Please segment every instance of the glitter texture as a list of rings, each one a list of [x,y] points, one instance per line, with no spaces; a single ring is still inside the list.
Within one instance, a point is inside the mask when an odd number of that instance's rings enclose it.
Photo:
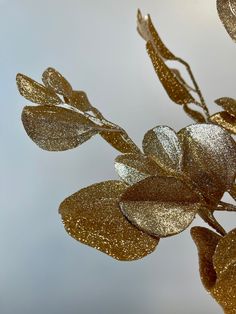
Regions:
[[[118,202],[120,195],[124,192],[127,187],[125,184],[118,181],[106,181],[83,189],[64,200],[60,206],[59,212],[62,216],[63,222],[67,231],[71,236],[85,244],[89,245],[119,260],[133,260],[141,258],[152,252],[155,248],[159,240],[139,230],[127,221],[119,209]]]
[[[217,0],[217,8],[219,16],[222,22],[228,33],[235,42],[236,40],[236,0]]]

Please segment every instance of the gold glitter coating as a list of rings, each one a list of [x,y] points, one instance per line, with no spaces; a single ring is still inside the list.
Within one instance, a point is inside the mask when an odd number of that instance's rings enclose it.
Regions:
[[[219,275],[226,270],[231,263],[234,262],[236,263],[236,229],[235,229],[230,232],[224,237],[220,240],[216,249],[214,257],[214,266],[218,274]],[[236,294],[236,289],[235,292]]]
[[[38,83],[30,78],[22,74],[17,74],[16,79],[18,89],[21,95],[26,98],[26,99],[31,101],[40,105],[57,105],[62,103],[62,100],[57,96],[55,92],[46,88],[42,85]]]
[[[142,147],[146,155],[151,155],[157,162],[163,166],[168,169],[172,169],[176,171],[181,171],[182,165],[182,148],[179,140],[176,133],[170,127],[164,126],[158,126],[148,131],[144,136]]]
[[[203,123],[207,121],[206,120],[204,116],[199,112],[189,107],[190,106],[186,104],[182,106],[184,110],[190,118],[191,118],[195,121],[199,123]]]
[[[217,8],[219,16],[224,26],[231,38],[235,41],[236,41],[236,0],[217,0]]]
[[[183,149],[183,171],[189,175],[191,179],[198,187],[201,192],[206,198],[208,200],[213,202],[218,202],[221,198],[224,192],[230,189],[235,179],[236,171],[236,144],[232,137],[222,128],[216,125],[210,124],[194,124],[183,129],[178,133]]]
[[[79,113],[64,108],[53,106],[26,106],[22,113],[22,121],[25,129],[29,137],[40,147],[45,150],[52,151],[61,151],[71,149],[81,144],[89,139],[94,135],[98,133],[98,131],[95,124]]]
[[[221,238],[222,237],[207,228],[201,227],[193,227],[191,230],[191,235],[196,245],[198,250],[199,260],[199,268],[201,280],[205,288],[210,291],[215,284],[217,276],[213,264],[213,256],[215,252],[216,247],[218,243]]]
[[[163,60],[156,52],[151,42],[147,42],[147,45],[146,45],[148,53],[150,57],[156,73],[158,75],[159,79],[166,91],[171,100],[178,104],[183,105],[183,104],[194,103],[194,99],[190,93],[188,91],[183,84],[181,84],[174,73],[168,67]]]
[[[139,259],[154,251],[159,241],[159,239],[144,233],[128,222],[119,209],[118,202],[120,195],[126,190],[127,185],[119,181],[108,181],[92,185],[83,189],[64,200],[61,204],[59,209],[66,231],[75,239],[83,243],[91,246],[111,256],[116,259],[126,261]]]
[[[70,98],[70,97],[72,93],[72,88],[69,82],[56,70],[52,68],[49,68],[45,70],[42,76],[42,80],[44,84],[47,88],[51,89],[56,93],[64,96],[68,98]]]
[[[233,134],[236,134],[236,116],[234,116],[225,111],[221,112],[219,112],[211,116],[210,119],[211,122],[216,124],[222,127]]]
[[[122,180],[126,183],[130,185],[132,185],[148,177],[155,175],[159,175],[164,174],[163,170],[162,169],[158,167],[157,163],[148,156],[147,156],[140,154],[125,154],[117,157],[115,161],[115,169]]]
[[[220,106],[226,111],[230,114],[234,116],[236,116],[236,100],[228,97],[222,97],[224,98],[220,98],[216,100],[215,99],[215,103]]]
[[[87,111],[91,110],[92,107],[85,92],[81,91],[73,91],[71,96],[70,98],[70,102],[72,106],[84,112]]]
[[[200,197],[185,183],[174,177],[167,177],[153,176],[145,179],[128,188],[120,198],[120,208],[129,221],[145,232],[154,236],[163,237],[171,236],[181,232],[187,228],[194,218],[197,211],[201,205]]]

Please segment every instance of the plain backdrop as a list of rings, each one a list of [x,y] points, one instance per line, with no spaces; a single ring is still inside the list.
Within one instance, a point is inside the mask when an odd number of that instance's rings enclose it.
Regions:
[[[106,117],[122,126],[137,143],[141,144],[143,135],[148,129],[161,124],[170,126],[177,130],[192,123],[179,106],[171,102],[156,77],[146,52],[144,42],[136,33],[136,12],[138,7],[145,13],[150,13],[164,41],[173,52],[190,63],[212,113],[218,110],[213,100],[225,96],[235,97],[236,71],[236,47],[224,29],[217,15],[215,0],[119,0],[0,0],[0,100],[1,104],[0,125],[1,160],[0,167],[0,252],[0,314],[165,314],[217,314],[222,312],[217,304],[205,291],[199,278],[197,252],[189,233],[189,229],[177,236],[161,241],[156,251],[142,260],[134,262],[119,262],[70,238],[64,230],[58,214],[58,206],[63,199],[81,188],[96,182],[117,178],[112,162],[118,153],[103,140],[97,137],[78,148],[70,151],[55,153],[46,152],[38,148],[27,136],[21,123],[21,112],[24,105],[29,104],[17,92],[15,81],[16,72],[21,72],[39,81],[44,69],[51,65],[62,72],[70,81],[75,89],[85,90],[93,104],[99,108]],[[236,222],[235,215],[227,213],[218,217],[227,230],[232,229]],[[192,225],[204,225],[199,218]]]

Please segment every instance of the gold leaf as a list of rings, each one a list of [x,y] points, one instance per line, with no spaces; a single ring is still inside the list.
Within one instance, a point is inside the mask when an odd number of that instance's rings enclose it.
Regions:
[[[123,154],[125,155],[118,156],[115,161],[115,168],[118,174],[123,181],[130,185],[134,184],[150,176],[164,174],[163,170],[159,168],[155,161],[150,158],[150,157],[140,154]]]
[[[217,204],[223,195],[224,192],[231,188],[235,178],[236,172],[236,144],[232,137],[222,128],[216,125],[210,124],[194,124],[196,125],[191,125],[183,129],[178,133],[183,149],[183,170],[191,179],[194,184],[196,184],[201,192],[210,203]]]
[[[128,188],[120,198],[120,206],[122,211],[129,221],[130,221],[136,226],[149,234],[160,237],[167,237],[181,232],[187,228],[193,220],[198,209],[200,208],[201,204],[199,196],[185,183],[174,177],[167,177],[153,176],[145,179]]]
[[[181,171],[182,165],[182,149],[179,140],[175,131],[170,128],[166,126],[159,126],[150,130],[144,135],[143,144],[143,149],[146,155],[151,155],[157,163],[164,166],[164,168],[169,169],[169,168],[176,171]]]
[[[236,292],[235,294],[236,288],[236,262],[235,262],[228,266],[228,267],[219,277],[216,282],[216,284],[211,292],[213,294],[212,295],[223,308],[226,314],[235,314],[236,312]]]
[[[206,228],[202,227],[193,227],[191,230],[191,235],[196,245],[198,250],[199,260],[199,269],[202,282],[205,288],[210,291],[215,284],[217,277],[213,264],[213,256],[215,252],[216,247],[221,237],[212,231]]]
[[[219,277],[227,268],[228,268],[230,264],[235,263],[236,263],[236,229],[233,229],[233,230],[220,240],[217,246],[213,260],[214,266]]]
[[[190,108],[189,106],[185,104],[183,107],[184,110],[190,118],[191,118],[195,121],[199,123],[203,123],[206,122],[206,121],[203,115],[199,112]]]
[[[81,91],[73,91],[70,100],[70,104],[74,107],[84,112],[89,111],[92,107],[85,92]]]
[[[162,59],[156,52],[151,42],[147,42],[147,50],[152,62],[157,75],[158,75],[160,81],[165,89],[171,100],[178,104],[182,105],[190,103],[194,103],[195,101],[191,94],[188,91],[184,85],[180,83],[173,72],[168,67]]]
[[[235,117],[228,113],[229,112],[224,111],[215,114],[210,117],[210,121],[222,127],[233,134],[236,134],[236,115]]]
[[[22,116],[22,121],[26,131],[29,136],[37,145],[43,149],[51,151],[62,151],[76,147],[89,139],[98,132],[95,124],[82,115],[78,113],[64,108],[52,106],[27,106],[23,109]]]
[[[156,52],[163,58],[167,60],[176,60],[176,58],[170,50],[165,46],[155,28],[152,22],[150,15],[143,17],[140,10],[138,10],[137,17],[137,29],[141,37],[146,41],[150,41]]]
[[[139,151],[139,149],[137,147],[122,129],[120,132],[114,132],[104,131],[100,132],[100,135],[113,147],[122,153],[126,154],[127,153],[138,153]],[[108,130],[109,128],[106,124],[105,126]]]
[[[225,109],[225,111],[226,111],[230,114],[234,116],[236,116],[236,100],[228,97],[222,97],[224,98],[220,98],[216,100],[215,99],[215,103]]]
[[[216,219],[213,214],[215,209],[215,207],[211,204],[206,205],[201,207],[198,211],[199,216],[210,226],[215,229],[218,233],[224,236],[226,233],[226,231],[224,229]]]
[[[30,78],[22,74],[17,74],[16,79],[18,89],[21,95],[28,100],[29,100],[40,105],[58,105],[62,103],[62,100],[51,90],[46,88],[42,85],[38,83]]]
[[[187,90],[190,91],[196,92],[196,90],[186,83],[186,82],[183,78],[179,70],[174,68],[171,68],[171,70],[175,75],[181,84],[184,85]]]
[[[236,1],[234,0],[217,0],[217,8],[219,16],[223,24],[231,38],[235,41],[236,41]]]
[[[52,89],[55,92],[64,96],[68,98],[71,96],[72,92],[72,88],[68,81],[62,76],[59,72],[52,68],[49,68],[45,70],[42,76],[42,80],[45,86]]]
[[[135,260],[143,257],[154,251],[159,241],[159,239],[150,236],[139,230],[127,221],[119,209],[118,202],[120,195],[126,190],[127,186],[123,183],[119,181],[107,181],[87,187],[74,194],[63,201],[59,210],[66,230],[72,237],[81,242],[97,249],[119,260]]]

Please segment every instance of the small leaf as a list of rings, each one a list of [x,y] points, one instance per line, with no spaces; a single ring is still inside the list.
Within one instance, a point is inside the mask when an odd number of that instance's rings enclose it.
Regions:
[[[210,124],[194,124],[196,125],[191,125],[181,130],[178,134],[180,140],[182,144],[183,152],[183,171],[189,176],[193,183],[197,186],[208,202],[213,204],[215,206],[223,196],[224,192],[231,188],[235,178],[236,172],[236,144],[232,137],[222,128],[216,125]]]
[[[234,0],[217,0],[217,8],[219,16],[223,24],[231,38],[235,41],[236,41],[236,1]]]
[[[224,111],[223,112],[219,112],[211,116],[210,119],[211,122],[218,125],[222,127],[228,131],[233,134],[236,134],[236,115],[235,117],[228,113],[229,112]]]
[[[159,55],[156,53],[154,48],[151,42],[147,42],[147,50],[152,62],[157,75],[158,75],[160,81],[165,89],[171,100],[178,104],[182,105],[190,103],[194,103],[194,99],[188,91],[183,84],[181,84],[172,71],[168,67]]]
[[[215,209],[213,205],[212,204],[208,204],[208,208],[207,206],[202,206],[198,211],[199,216],[211,227],[215,229],[217,232],[223,236],[227,233],[226,232],[224,229],[216,219],[214,216],[214,209]]]
[[[143,17],[140,10],[138,10],[137,17],[137,29],[139,33],[144,40],[148,42],[150,41],[156,52],[156,53],[160,54],[161,57],[167,60],[176,60],[176,58],[164,44],[161,39],[154,26],[151,19],[150,15]]]
[[[206,121],[203,115],[199,112],[190,108],[186,103],[183,107],[184,110],[190,118],[191,118],[195,121],[199,123],[203,123],[206,122]]]
[[[233,230],[220,240],[217,246],[213,260],[214,266],[218,275],[218,276],[228,268],[230,264],[235,263],[236,263],[236,229],[233,229]]]
[[[95,125],[89,119],[78,113],[64,108],[52,106],[27,106],[23,109],[22,116],[22,121],[26,131],[29,136],[37,145],[43,149],[51,151],[61,151],[74,148],[78,146],[89,139],[98,132]]]
[[[119,181],[108,181],[92,185],[83,189],[64,200],[61,204],[59,210],[66,230],[72,237],[81,242],[97,249],[119,260],[135,260],[143,257],[154,251],[159,241],[159,239],[150,236],[139,230],[127,221],[127,220],[122,214],[119,208],[118,203],[121,194],[126,190],[127,186],[123,183]]]
[[[201,205],[199,196],[183,182],[176,178],[170,177],[165,177],[153,176],[145,179],[128,188],[120,198],[120,208],[128,220],[143,231],[155,236],[162,237],[171,236],[181,232],[187,228],[193,220],[197,211]]]
[[[225,314],[235,314],[236,308],[236,293],[235,295],[236,287],[236,262],[234,262],[221,274],[217,280],[213,290],[211,291],[212,295],[221,306],[223,307]]]
[[[220,106],[226,111],[230,114],[234,116],[236,116],[236,100],[228,97],[222,97],[224,98],[220,98],[216,100],[215,99],[215,103]]]
[[[70,100],[70,104],[74,107],[84,112],[91,110],[92,107],[85,92],[81,91],[73,91]]]
[[[55,92],[64,96],[68,98],[71,96],[72,92],[72,88],[68,81],[62,76],[59,72],[52,68],[49,68],[45,70],[42,76],[42,80],[45,86],[52,89]]]
[[[40,105],[58,105],[62,103],[62,100],[51,90],[46,88],[42,85],[38,83],[30,78],[22,74],[17,74],[16,79],[18,89],[21,95],[28,100],[32,101],[30,102],[36,103]]]
[[[179,140],[175,131],[170,128],[166,126],[158,126],[148,131],[145,135],[143,141],[143,149],[146,155],[150,155],[156,160],[159,165],[163,165],[165,169],[169,169],[169,168],[178,172],[181,171],[182,165],[182,149]]]
[[[183,78],[179,70],[177,69],[171,68],[171,71],[174,73],[176,77],[182,85],[184,85],[187,90],[190,91],[196,92],[196,90],[186,83],[186,82]]]
[[[125,155],[118,156],[115,161],[115,168],[118,174],[123,181],[130,185],[134,184],[150,176],[164,174],[163,170],[159,168],[155,161],[150,158],[150,157],[140,154],[123,154]]]
[[[191,230],[191,235],[196,245],[198,250],[199,260],[199,269],[202,282],[205,288],[209,291],[214,287],[217,278],[215,270],[213,264],[213,256],[215,252],[216,247],[221,237],[212,231],[206,228],[200,227],[193,227]]]
[[[107,131],[104,131],[100,132],[100,134],[104,140],[105,140],[113,147],[122,153],[126,154],[127,153],[139,153],[139,149],[137,147],[133,142],[121,128],[120,132],[116,132],[112,131],[111,132]],[[106,125],[103,126],[108,129],[110,128]]]

